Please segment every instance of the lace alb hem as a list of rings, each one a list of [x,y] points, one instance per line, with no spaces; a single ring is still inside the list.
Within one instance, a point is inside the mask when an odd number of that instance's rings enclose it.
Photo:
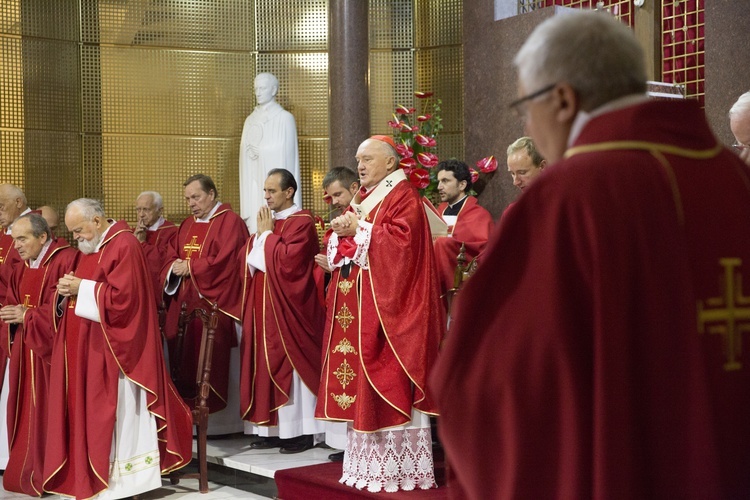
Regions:
[[[360,433],[349,428],[347,443],[343,465],[343,474],[339,482],[361,489],[365,488],[371,492],[395,492],[399,490],[411,491],[416,488],[425,489],[436,487],[432,452],[431,432],[429,428],[401,430],[386,430],[373,433]]]

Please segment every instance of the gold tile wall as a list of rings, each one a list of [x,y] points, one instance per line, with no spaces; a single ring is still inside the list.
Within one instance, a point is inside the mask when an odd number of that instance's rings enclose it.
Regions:
[[[133,203],[139,191],[156,190],[163,194],[167,215],[178,222],[188,215],[182,196],[182,180],[199,171],[213,176],[221,198],[238,208],[238,148],[244,118],[254,109],[253,78],[259,72],[273,72],[281,81],[277,100],[296,117],[302,174],[301,187],[305,206],[325,217],[328,208],[320,196],[320,182],[328,167],[328,0],[0,0],[0,182],[12,182],[24,189],[32,206],[49,204],[61,211],[70,200],[82,196],[102,198],[109,216],[134,221]],[[413,105],[414,90],[434,90],[443,101],[444,130],[438,154],[459,156],[462,149],[461,0],[370,0],[370,95],[372,132],[388,133],[386,122],[396,104]],[[341,120],[357,120],[342,110]]]

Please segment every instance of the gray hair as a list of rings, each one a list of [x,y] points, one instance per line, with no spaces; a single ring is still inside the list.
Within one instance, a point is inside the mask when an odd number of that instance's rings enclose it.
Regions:
[[[394,147],[384,141],[370,138],[366,140],[378,144],[381,149],[385,155],[386,158],[390,157],[394,157],[395,161],[395,165],[398,166],[400,160],[400,156]]]
[[[27,205],[27,199],[24,193],[21,189],[16,186],[12,184],[2,184],[0,187],[0,195],[5,198],[14,200],[21,199],[23,206],[26,207]]]
[[[741,95],[738,99],[729,110],[729,116],[730,118],[738,114],[744,113],[750,111],[750,90]]]
[[[606,13],[590,11],[586,12],[577,12],[556,16],[541,23],[532,33],[514,58],[514,64],[518,70],[519,79],[528,93],[532,93],[549,85],[566,82],[576,91],[583,110],[588,111],[621,97],[646,91],[646,74],[642,49],[630,28]]]
[[[66,208],[66,217],[70,210],[74,208],[78,209],[83,217],[90,221],[96,216],[106,217],[102,204],[99,200],[87,198],[80,198],[69,203]]]
[[[42,234],[46,234],[48,241],[54,239],[50,228],[46,220],[38,213],[31,212],[19,217],[14,223],[15,224],[22,219],[28,219],[30,224],[32,235],[36,238],[40,238]]]
[[[152,191],[144,191],[139,194],[137,198],[138,199],[144,196],[150,196],[155,204],[157,210],[163,208],[163,201],[162,197],[158,192]]]
[[[522,150],[524,150],[532,161],[534,166],[539,167],[544,160],[541,154],[537,150],[531,137],[521,137],[512,143],[507,150],[507,156],[510,156],[516,152]]]

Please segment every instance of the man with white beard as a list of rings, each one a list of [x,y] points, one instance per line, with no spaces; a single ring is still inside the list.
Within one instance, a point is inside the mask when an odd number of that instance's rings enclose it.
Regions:
[[[192,457],[192,417],[168,378],[164,364],[153,287],[141,246],[126,222],[108,220],[98,200],[80,199],[68,204],[64,220],[82,252],[73,272],[65,275],[58,282],[57,328],[51,362],[49,413],[44,470],[44,491],[79,498],[122,498],[161,487],[161,475],[186,465]]]

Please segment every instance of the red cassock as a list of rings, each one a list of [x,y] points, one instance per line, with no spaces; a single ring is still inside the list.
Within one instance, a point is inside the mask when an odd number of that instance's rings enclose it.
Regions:
[[[62,238],[50,244],[40,266],[34,269],[29,268],[28,263],[16,266],[10,280],[6,305],[23,305],[28,308],[21,324],[11,326],[13,340],[9,370],[8,431],[10,455],[7,467],[3,475],[3,489],[33,496],[42,496],[42,488],[47,414],[48,387],[53,339],[53,306],[57,282],[64,274],[73,270],[77,252]]]
[[[242,303],[242,283],[238,261],[248,237],[248,231],[244,222],[231,208],[230,204],[222,204],[208,222],[199,224],[194,216],[183,221],[162,271],[160,281],[164,284],[174,259],[188,260],[190,276],[183,279],[176,295],[169,300],[165,333],[169,344],[170,358],[174,359],[178,318],[182,302],[188,303],[188,312],[197,307],[209,310],[216,302],[221,313],[215,335],[210,382],[212,388],[208,402],[210,412],[216,412],[226,407],[228,395],[228,381],[231,348],[237,345],[234,321],[239,320]],[[198,324],[189,325],[185,338],[183,361],[177,374],[176,384],[188,393],[194,390],[200,347],[201,331]],[[188,399],[189,404],[193,404],[193,399]]]
[[[245,260],[251,251],[255,235],[248,242],[241,260],[244,271],[245,292],[242,325],[240,395],[242,418],[259,425],[278,425],[278,409],[288,402],[292,384],[292,371],[296,370],[303,382],[313,394],[317,393],[320,381],[320,355],[325,313],[317,295],[317,289],[313,275],[314,258],[320,249],[314,219],[309,211],[301,210],[283,220],[275,220],[273,233],[268,235],[264,244],[266,273],[256,271],[252,277]]]
[[[152,277],[157,304],[161,304],[163,296],[163,282],[160,278],[162,268],[165,264],[173,246],[177,233],[178,227],[172,222],[165,219],[163,224],[155,230],[150,230],[146,231],[146,239],[142,244],[143,251],[148,267],[149,272]]]
[[[190,463],[192,453],[192,418],[189,410],[178,395],[166,372],[158,324],[156,304],[141,247],[125,221],[118,221],[111,226],[98,252],[88,255],[80,254],[75,271],[76,277],[96,281],[95,294],[101,324],[75,315],[73,300],[63,301],[64,313],[57,326],[52,356],[46,450],[44,468],[44,491],[81,498],[90,498],[108,487],[110,456],[117,405],[119,373],[123,372],[131,381],[146,391],[149,412],[156,418],[158,434],[161,472],[166,473]]]
[[[7,294],[7,288],[14,266],[22,261],[20,256],[14,246],[12,235],[6,233],[4,229],[0,228],[0,301],[4,301]]]
[[[469,195],[461,208],[454,224],[451,229],[451,237],[439,237],[434,242],[435,256],[439,271],[441,286],[441,296],[454,287],[454,280],[457,263],[457,257],[463,243],[465,247],[465,252],[468,262],[480,255],[486,244],[493,226],[493,220],[489,212],[478,204],[476,198]],[[448,203],[444,202],[438,206],[438,213],[442,215],[448,207]]]
[[[561,162],[551,166],[514,206],[486,248],[481,267],[458,296],[457,317],[432,379],[441,410],[440,434],[457,481],[456,498],[747,498],[750,488],[750,354],[740,346],[750,329],[750,177],[744,163],[715,140],[697,103],[651,101],[593,117]]]
[[[428,373],[437,357],[439,343],[445,329],[445,312],[439,298],[439,286],[429,225],[419,195],[409,182],[404,181],[397,184],[364,220],[373,224],[368,253],[369,270],[364,270],[353,264],[349,276],[344,276],[340,267],[333,271],[327,294],[327,312],[323,345],[323,371],[316,410],[316,418],[353,422],[354,429],[362,433],[410,423],[412,407],[426,413],[436,413],[436,407],[426,390]]]

